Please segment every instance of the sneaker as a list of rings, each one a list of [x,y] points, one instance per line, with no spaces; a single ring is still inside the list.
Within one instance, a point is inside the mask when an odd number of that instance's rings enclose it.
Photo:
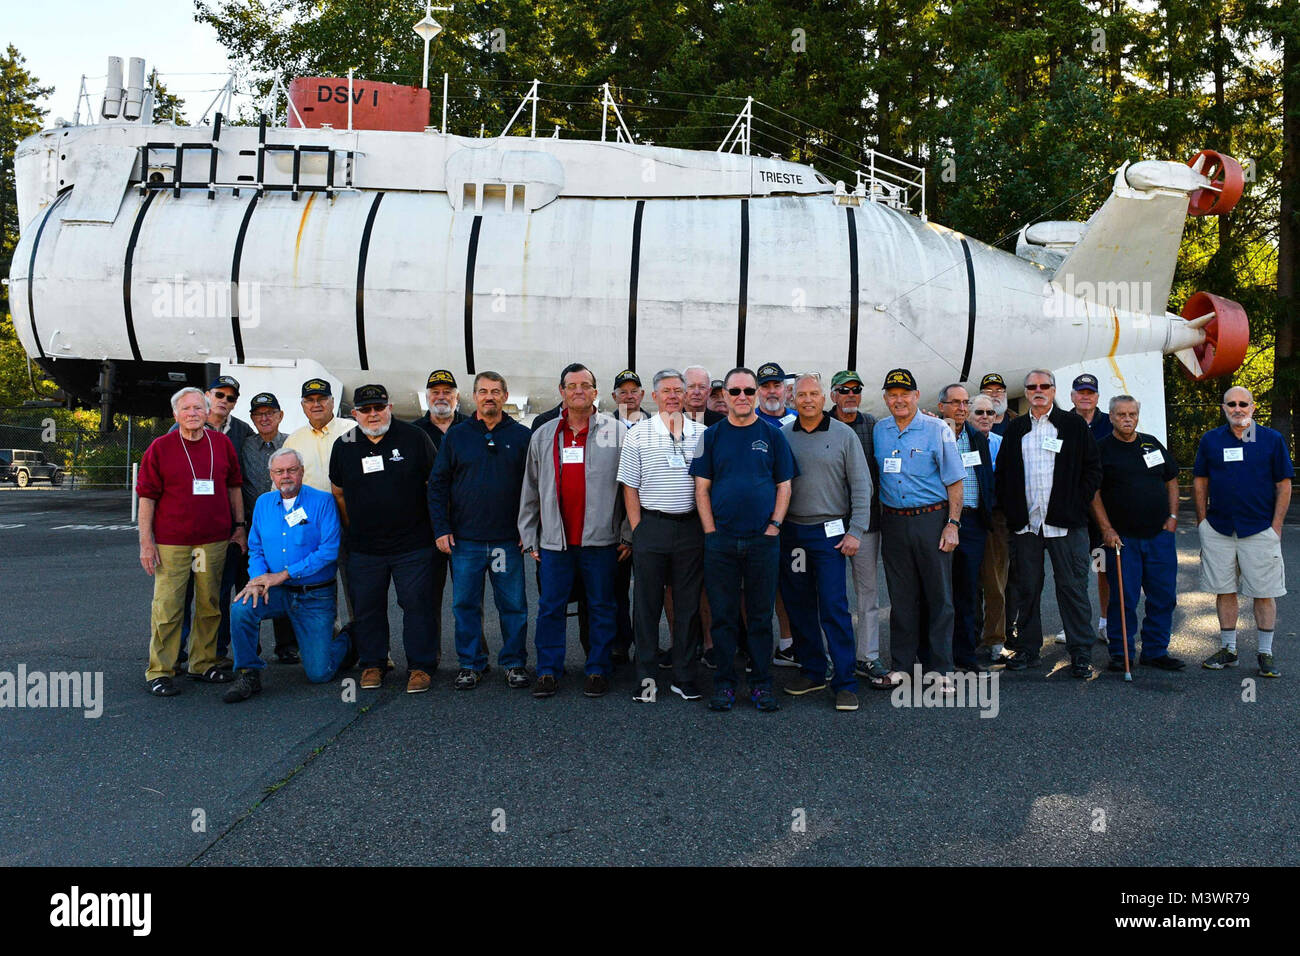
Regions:
[[[855,663],[855,675],[868,680],[879,680],[887,677],[890,671],[879,659],[860,661]]]
[[[1265,677],[1276,678],[1281,676],[1274,663],[1274,656],[1270,653],[1259,653],[1257,657],[1258,670],[1260,675]]]
[[[239,671],[234,681],[228,690],[224,693],[222,698],[225,703],[238,703],[249,699],[255,694],[261,692],[260,674],[254,669],[245,669]]]
[[[407,694],[415,694],[429,691],[431,686],[431,677],[427,672],[421,669],[412,669],[409,674],[406,690]]]
[[[1218,670],[1227,667],[1234,667],[1238,665],[1238,657],[1236,653],[1224,647],[1203,662],[1202,666],[1206,669]]]
[[[1185,668],[1185,662],[1170,655],[1166,654],[1159,657],[1149,658],[1139,658],[1138,664],[1168,671],[1177,671]]]
[[[457,690],[469,690],[477,687],[481,679],[480,673],[470,669],[463,668],[458,671],[453,683],[453,687]]]
[[[1023,670],[1030,667],[1037,667],[1040,663],[1039,659],[1030,659],[1026,653],[1017,651],[1009,655],[1004,655],[1000,661],[1004,666],[1007,671],[1016,671]]]
[[[825,689],[827,685],[825,679],[817,679],[811,678],[801,673],[789,684],[784,688],[784,692],[792,696],[798,696]]]
[[[632,695],[632,700],[647,703],[653,703],[657,702],[657,682],[653,679],[647,678],[641,685],[637,692]]]
[[[751,691],[750,698],[756,710],[763,712],[771,712],[781,709],[777,699],[770,689],[764,688],[756,688]]]
[[[1081,658],[1074,661],[1071,665],[1071,676],[1077,679],[1084,679],[1092,677],[1094,673],[1094,668],[1090,661]]]
[[[149,693],[154,696],[163,697],[175,696],[181,693],[181,688],[176,685],[171,677],[167,676],[162,676],[153,679],[148,683]]]
[[[990,647],[990,658],[992,663],[998,663],[1004,655],[1005,649],[1004,644],[1000,643],[996,643]]]
[[[657,657],[657,665],[659,669],[672,670],[672,659],[671,648],[659,650]]]
[[[793,642],[790,646],[783,650],[778,647],[774,654],[773,663],[774,666],[788,667],[798,667],[799,663],[796,657]]]
[[[531,682],[525,667],[514,667],[506,670],[505,675],[507,684],[510,688],[517,689],[527,688]]]
[[[701,699],[703,695],[693,682],[683,682],[671,684],[671,691],[677,694],[688,701]]]
[[[1056,634],[1054,638],[1054,642],[1058,644],[1067,644],[1067,637],[1064,629]]]
[[[715,689],[713,696],[710,700],[708,706],[710,711],[729,711],[733,709],[735,698],[735,693],[734,689],[727,687]]]
[[[555,676],[547,674],[545,675],[538,675],[533,691],[533,696],[540,699],[554,696],[558,690],[558,682]]]
[[[363,669],[360,685],[361,689],[377,689],[381,687],[383,678],[384,670],[379,667],[370,667]]]
[[[585,697],[596,698],[604,696],[609,691],[609,683],[608,678],[601,674],[591,674],[586,677],[583,693]]]
[[[701,658],[706,667],[712,670],[716,670],[717,666],[715,655],[714,648],[710,647],[703,651]]]
[[[835,711],[855,711],[859,709],[859,699],[855,694],[847,690],[841,690],[836,693],[835,698]]]

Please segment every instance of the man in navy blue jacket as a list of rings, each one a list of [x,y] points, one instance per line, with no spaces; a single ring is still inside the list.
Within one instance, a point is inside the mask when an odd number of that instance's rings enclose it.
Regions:
[[[504,642],[498,660],[510,688],[529,687],[526,665],[527,608],[523,564],[517,528],[519,504],[531,431],[503,413],[509,390],[503,376],[486,370],[475,377],[473,396],[477,410],[475,416],[447,430],[428,483],[428,505],[437,549],[451,558],[456,650],[460,667],[453,686],[462,690],[474,689],[489,668],[487,647],[483,635],[484,574],[490,575]]]

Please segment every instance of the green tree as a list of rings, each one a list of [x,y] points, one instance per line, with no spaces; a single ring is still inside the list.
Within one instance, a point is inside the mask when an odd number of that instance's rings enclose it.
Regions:
[[[150,74],[147,85],[154,90],[152,117],[153,123],[174,123],[181,126],[189,125],[184,115],[185,104],[183,99],[169,92],[165,84],[161,81],[156,67]]]

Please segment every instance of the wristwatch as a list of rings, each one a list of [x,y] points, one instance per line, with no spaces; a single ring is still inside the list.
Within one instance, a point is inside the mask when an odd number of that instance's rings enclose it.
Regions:
[[[956,519],[950,517],[947,521],[947,523],[954,526],[960,531],[961,525],[960,520]]]
[[[247,521],[239,521],[233,523],[233,527],[238,528],[247,528]]]
[[[782,522],[772,519],[770,519],[768,523],[769,525],[774,527],[780,530]]]

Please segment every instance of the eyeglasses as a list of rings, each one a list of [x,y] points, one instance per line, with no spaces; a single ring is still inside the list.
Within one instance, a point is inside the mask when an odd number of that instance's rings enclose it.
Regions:
[[[970,406],[970,399],[965,400],[945,400],[940,402],[939,404],[963,406]]]
[[[1250,407],[1251,402],[1224,402],[1224,405],[1229,408],[1246,408]]]
[[[220,400],[233,403],[237,401],[239,395],[235,394],[229,394],[219,391],[213,391],[213,397]]]
[[[753,397],[757,393],[757,389],[753,387],[733,387],[726,390],[729,395],[734,396],[738,396],[742,394]]]
[[[269,408],[257,409],[251,413],[252,417],[269,417],[274,416],[277,412],[277,410]]]
[[[996,413],[995,410],[989,409],[976,409],[971,413],[975,415],[986,416],[995,416]]]
[[[856,395],[862,393],[862,386],[860,385],[852,386],[843,385],[835,387],[835,391],[839,394],[844,395],[852,394]]]
[[[1044,391],[1055,388],[1055,386],[1051,384],[1027,384],[1024,386],[1027,391],[1035,391],[1040,390]]]
[[[572,392],[580,390],[585,391],[594,390],[595,388],[594,384],[581,382],[579,383],[569,383],[563,386],[564,391],[568,392]]]
[[[359,406],[356,409],[363,414],[376,414],[381,412],[388,406],[384,404],[369,404],[371,405]]]

